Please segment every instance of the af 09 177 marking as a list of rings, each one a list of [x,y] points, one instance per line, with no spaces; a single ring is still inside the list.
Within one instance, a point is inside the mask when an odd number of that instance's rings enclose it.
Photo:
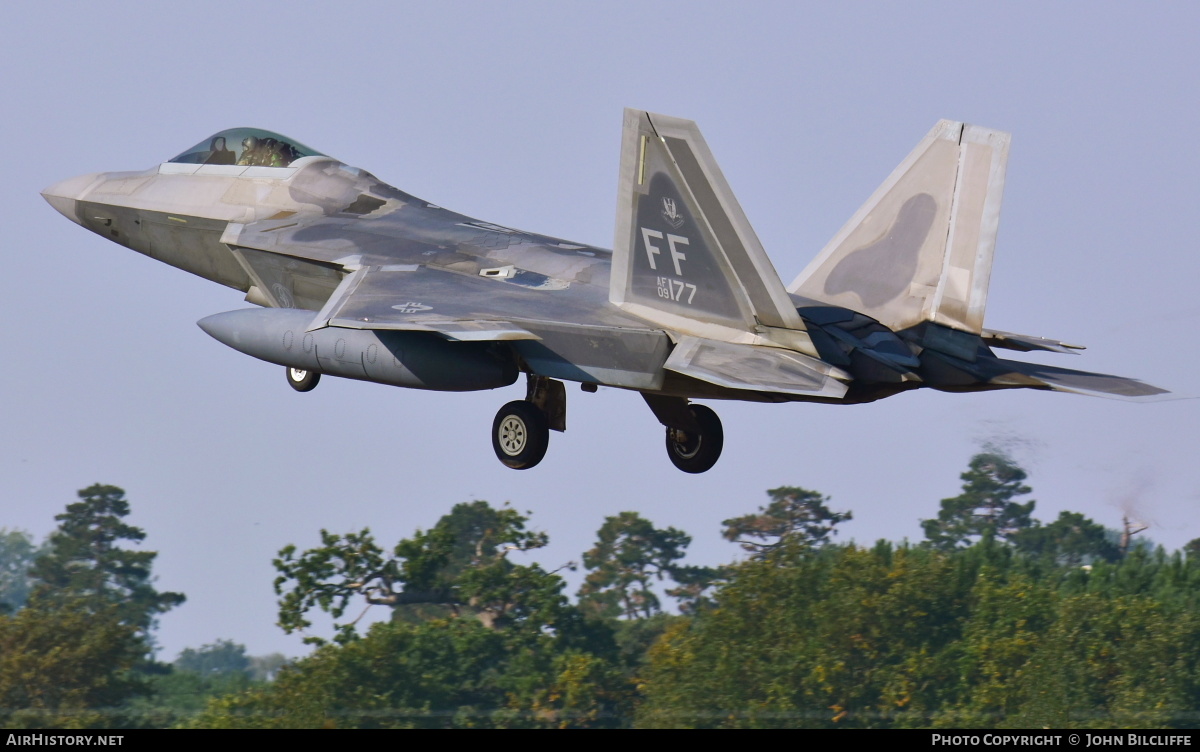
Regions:
[[[696,292],[696,285],[667,277],[663,276],[657,277],[657,286],[658,296],[662,298],[679,302],[683,302],[690,305]],[[685,289],[691,289],[686,300],[682,300],[682,294]]]

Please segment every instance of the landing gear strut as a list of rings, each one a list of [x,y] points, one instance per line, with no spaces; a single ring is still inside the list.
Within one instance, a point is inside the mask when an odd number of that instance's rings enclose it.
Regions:
[[[297,391],[302,392],[310,391],[318,385],[320,378],[320,373],[313,371],[288,367],[284,367],[289,385]]]

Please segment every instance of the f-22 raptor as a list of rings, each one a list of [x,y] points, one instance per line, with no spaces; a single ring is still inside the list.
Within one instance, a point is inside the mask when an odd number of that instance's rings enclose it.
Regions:
[[[551,430],[565,430],[567,380],[592,393],[601,385],[637,391],[666,430],[666,453],[679,470],[700,474],[715,465],[723,447],[723,431],[717,414],[692,399],[731,399],[770,402],[866,403],[922,386],[950,392],[1029,388],[1131,399],[1155,398],[1168,393],[1137,380],[1002,359],[991,348],[1072,352],[1078,345],[983,328],[1010,139],[1006,133],[948,120],[939,121],[789,287],[783,285],[694,122],[630,109],[624,115],[614,250],[610,251],[474,219],[429,203],[282,135],[250,127],[223,131],[148,171],[88,174],[52,185],[42,195],[61,214],[104,238],[241,292],[258,307],[215,314],[197,322],[205,332],[238,351],[284,367],[290,385],[301,392],[314,388],[322,374],[419,389],[455,391],[503,388],[525,375],[526,397],[502,406],[494,420],[491,439],[498,459],[510,468],[531,469],[544,458]]]

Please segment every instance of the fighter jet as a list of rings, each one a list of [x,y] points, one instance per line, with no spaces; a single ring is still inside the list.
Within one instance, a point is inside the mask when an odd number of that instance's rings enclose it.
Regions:
[[[939,121],[789,287],[783,285],[696,126],[691,121],[629,109],[624,116],[614,247],[612,251],[473,219],[420,199],[285,136],[252,127],[222,131],[148,171],[90,174],[59,182],[42,193],[55,210],[95,233],[160,261],[243,292],[254,308],[218,313],[197,322],[205,332],[238,351],[284,367],[289,385],[306,392],[327,375],[420,389],[451,391],[495,389],[525,378],[526,398],[503,405],[492,424],[495,455],[509,468],[530,469],[544,459],[551,431],[566,428],[566,382],[577,382],[585,393],[606,385],[639,393],[664,428],[669,460],[684,473],[704,473],[718,460],[724,442],[718,415],[694,399],[857,404],[924,387],[950,392],[1029,388],[1129,399],[1159,398],[1168,392],[1137,380],[1002,359],[991,348],[1069,353],[1082,348],[1055,340],[983,328],[1010,139],[1009,134],[949,120]]]

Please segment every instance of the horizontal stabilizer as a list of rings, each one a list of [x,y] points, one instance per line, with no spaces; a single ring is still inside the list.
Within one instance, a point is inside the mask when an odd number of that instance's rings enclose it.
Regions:
[[[821,361],[796,352],[770,347],[736,344],[685,336],[681,339],[664,365],[665,369],[727,388],[766,392],[772,392],[839,399],[845,395],[847,388],[839,379],[850,380],[850,376],[842,371]]]
[[[1024,352],[1038,350],[1069,354],[1078,354],[1078,350],[1087,349],[1081,345],[1070,344],[1056,340],[995,330],[985,329],[980,333],[985,345]]]
[[[1000,365],[1042,384],[1054,391],[1068,392],[1092,396],[1135,401],[1148,401],[1162,399],[1181,399],[1182,397],[1160,388],[1135,379],[1111,375],[1066,369],[1038,364],[1006,360],[997,360]]]

